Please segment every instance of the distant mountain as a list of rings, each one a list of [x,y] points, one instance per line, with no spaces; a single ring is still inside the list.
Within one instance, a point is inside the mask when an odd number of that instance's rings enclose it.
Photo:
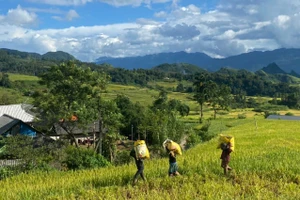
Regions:
[[[281,69],[276,63],[272,63],[267,66],[262,68],[262,72],[263,71],[269,74],[286,74],[286,72]]]
[[[59,51],[55,52],[48,52],[42,55],[42,59],[55,60],[61,61],[76,60],[76,58],[68,53],[62,51]]]
[[[175,63],[171,64],[165,63],[163,64],[162,64],[152,68],[152,70],[163,71],[161,72],[172,73],[177,73],[188,74],[192,74],[200,72],[204,72],[207,71],[197,66],[191,64],[185,63]]]
[[[96,63],[108,63],[116,67],[124,68],[128,69],[139,68],[149,69],[155,66],[165,63],[187,63],[195,65],[209,71],[216,71],[223,67],[229,67],[235,69],[245,69],[253,72],[257,71],[271,63],[275,63],[279,66],[286,72],[291,72],[292,70],[297,73],[300,73],[300,49],[287,49],[284,48],[271,51],[256,51],[220,59],[212,58],[207,55],[203,53],[188,53],[184,52],[170,53],[162,53],[150,55],[134,57],[120,58],[116,58],[102,57],[97,59]]]
[[[293,69],[290,73],[290,75],[300,78],[300,74],[295,72]]]
[[[101,57],[96,60],[96,63],[100,64],[104,63],[108,63],[116,67],[124,68],[129,69],[139,69],[137,68],[149,69],[156,66],[166,63],[172,64],[175,63],[187,63],[195,65],[204,69],[207,68],[203,66],[208,66],[211,61],[212,58],[207,55],[203,53],[191,53],[181,52],[177,52],[175,53],[162,53],[150,55],[134,57],[118,58]]]
[[[55,52],[49,52],[43,55],[42,55],[35,53],[31,53],[14,50],[8,49],[0,49],[0,72],[20,73],[23,74],[37,75],[42,73],[46,71],[51,66],[57,65],[58,64],[63,61],[70,60],[74,60],[78,63],[81,61],[76,60],[74,57],[67,53],[61,51]]]
[[[271,63],[264,67],[260,70],[256,71],[255,74],[264,78],[264,80],[267,80],[274,83],[282,82],[292,84],[299,83],[299,74],[293,71],[291,73],[287,73],[280,68],[276,63]]]
[[[13,56],[19,58],[26,59],[31,58],[36,59],[40,59],[43,57],[40,54],[36,53],[23,52],[21,51],[15,50],[4,48],[0,48],[0,53],[5,54],[9,56]]]
[[[68,53],[62,51],[52,52],[48,52],[42,55],[37,53],[22,52],[22,51],[15,50],[3,48],[0,48],[0,53],[5,54],[9,56],[13,56],[17,58],[26,59],[38,59],[52,60],[61,61],[72,60],[76,60],[76,58]]]

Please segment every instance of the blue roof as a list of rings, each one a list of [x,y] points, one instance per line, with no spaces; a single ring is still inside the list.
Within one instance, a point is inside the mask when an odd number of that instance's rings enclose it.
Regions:
[[[268,119],[272,119],[287,120],[300,120],[300,116],[293,116],[279,115],[270,115],[266,118]]]

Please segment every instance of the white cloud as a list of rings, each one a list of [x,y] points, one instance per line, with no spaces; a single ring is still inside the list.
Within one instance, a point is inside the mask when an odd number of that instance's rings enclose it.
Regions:
[[[280,15],[276,17],[274,21],[277,26],[281,28],[285,28],[284,29],[288,27],[288,22],[289,22],[291,18],[289,16],[285,15]]]
[[[78,18],[79,17],[78,13],[74,10],[69,10],[69,11],[66,16],[66,19],[69,21],[73,20],[74,18]]]
[[[162,11],[154,13],[154,16],[158,18],[164,18],[168,15],[167,14],[165,11]]]
[[[63,16],[52,16],[53,19],[60,21],[72,21],[74,19],[79,17],[79,14],[74,10],[70,10]]]
[[[27,0],[27,1],[35,3],[45,4],[54,5],[64,6],[68,6],[75,5],[73,6],[83,5],[87,3],[94,1],[92,0]]]
[[[124,6],[141,6],[143,4],[147,5],[148,7],[152,4],[159,3],[164,3],[172,1],[173,0],[98,0],[98,1],[112,5],[117,7]]]
[[[171,37],[175,39],[182,40],[186,40],[191,39],[200,34],[200,32],[197,28],[196,26],[192,26],[185,24],[178,24],[174,26],[172,26],[168,24],[164,24],[158,28],[157,33],[165,37]]]
[[[100,2],[110,4],[110,5],[118,7],[123,6],[139,6],[143,4],[150,6],[151,4],[158,3],[164,3],[172,1],[172,0],[26,0],[28,1],[36,3],[53,5],[66,6],[77,6],[86,4],[92,2]],[[177,1],[173,0],[175,2]]]
[[[7,15],[1,16],[0,17],[0,23],[3,24],[12,24],[16,25],[23,26],[33,25],[37,23],[37,16],[36,14],[32,12],[28,12],[28,11],[23,9],[19,4],[16,9],[9,9],[7,13]]]
[[[271,50],[277,48],[286,47],[300,48],[300,2],[295,0],[286,1],[278,0],[221,0],[216,9],[204,13],[197,3],[180,7],[180,1],[174,0],[100,0],[116,7],[126,5],[133,6],[150,5],[156,3],[170,2],[165,10],[153,10],[153,19],[140,18],[131,23],[122,23],[103,26],[89,26],[71,27],[63,29],[48,29],[36,30],[23,28],[25,25],[35,23],[38,17],[32,12],[48,12],[56,15],[57,19],[71,20],[79,16],[75,10],[71,11],[67,15],[59,10],[25,10],[20,7],[11,11],[16,15],[9,14],[0,16],[0,46],[10,48],[41,53],[56,50],[62,50],[70,53],[79,59],[90,61],[102,56],[122,57],[127,56],[136,56],[164,52],[186,51],[191,52],[203,52],[215,57],[225,57],[255,50]],[[38,1],[39,2],[60,5],[83,5],[93,0],[52,0]],[[21,21],[13,21],[18,15]],[[11,22],[8,26],[9,18]]]
[[[58,14],[62,14],[65,12],[57,8],[45,8],[47,9],[42,8],[28,7],[27,8],[23,8],[30,12],[39,13],[37,12],[43,13]]]

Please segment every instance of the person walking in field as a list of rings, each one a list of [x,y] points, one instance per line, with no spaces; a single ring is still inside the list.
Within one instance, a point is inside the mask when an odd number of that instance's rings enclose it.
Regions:
[[[222,143],[221,145],[222,153],[220,159],[222,160],[221,162],[221,166],[224,170],[224,172],[225,176],[228,172],[228,170],[232,170],[233,169],[229,166],[230,158],[230,154],[232,151],[231,147],[230,149],[230,144],[228,143]]]
[[[168,151],[169,157],[169,169],[168,173],[170,177],[175,176],[177,176],[181,174],[178,171],[178,165],[176,159],[176,154],[172,151],[171,151],[166,148],[167,153]]]
[[[130,153],[130,157],[131,155],[135,160],[136,168],[137,166],[137,171],[134,176],[133,181],[133,185],[135,185],[136,184],[138,180],[138,176],[142,176],[140,177],[144,180],[142,181],[146,181],[144,174],[144,164],[143,159],[138,158],[136,157],[136,153],[134,149],[132,149]]]

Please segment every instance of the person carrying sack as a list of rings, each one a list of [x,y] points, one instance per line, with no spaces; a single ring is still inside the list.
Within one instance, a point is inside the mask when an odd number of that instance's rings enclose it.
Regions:
[[[232,170],[233,169],[229,166],[230,158],[230,154],[232,151],[230,144],[231,143],[222,143],[221,145],[222,153],[220,159],[222,160],[221,162],[221,166],[224,170],[224,172],[225,176],[228,172],[228,170]]]
[[[169,177],[181,175],[180,174],[178,171],[178,165],[176,159],[176,153],[175,155],[174,151],[170,151],[166,146],[166,151],[168,152],[169,156],[169,169],[168,171]]]
[[[132,149],[130,153],[130,157],[131,156],[135,159],[135,163],[137,168],[137,172],[135,174],[133,179],[133,183],[131,184],[135,185],[136,184],[138,180],[138,176],[140,175],[144,182],[145,181],[146,181],[145,177],[143,171],[144,173],[144,164],[143,159],[138,158],[136,157],[136,153],[134,149]]]

